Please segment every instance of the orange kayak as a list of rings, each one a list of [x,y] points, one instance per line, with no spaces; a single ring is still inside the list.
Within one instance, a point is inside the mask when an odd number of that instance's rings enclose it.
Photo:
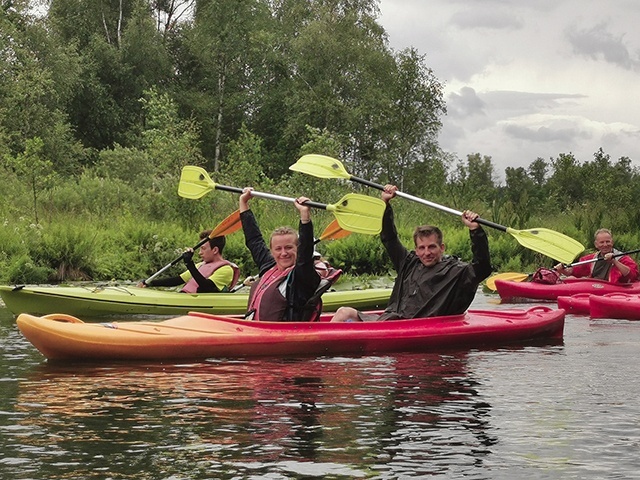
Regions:
[[[184,358],[239,357],[298,355],[371,354],[384,352],[427,351],[467,347],[478,348],[563,338],[565,312],[544,307],[535,307],[527,310],[513,310],[495,311],[471,310],[461,315],[381,322],[331,323],[327,321],[331,316],[324,316],[321,322],[257,322],[202,313],[194,313],[159,322],[144,321],[134,322],[86,323],[70,315],[54,314],[40,317],[22,313],[17,319],[17,326],[25,337],[49,360],[160,360]]]

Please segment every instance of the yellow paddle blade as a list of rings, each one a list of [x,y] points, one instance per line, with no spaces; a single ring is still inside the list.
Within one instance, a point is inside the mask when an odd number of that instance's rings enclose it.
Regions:
[[[236,210],[231,214],[224,219],[214,228],[208,238],[214,238],[220,236],[224,236],[229,235],[233,233],[241,228],[240,211]]]
[[[188,165],[183,167],[178,187],[178,193],[180,197],[192,199],[198,199],[215,189],[216,185],[205,170],[201,167]]]
[[[308,154],[303,156],[294,164],[289,167],[290,170],[299,172],[319,178],[323,178],[332,179],[336,178],[347,179],[351,179],[351,175],[346,170],[341,162],[331,157],[315,154]]]
[[[334,219],[324,230],[318,240],[320,241],[329,240],[335,240],[343,238],[350,235],[352,232],[344,229],[339,225],[338,221]]]
[[[380,199],[359,194],[352,193],[345,195],[338,203],[331,205],[327,205],[326,209],[332,212],[339,225],[342,229],[354,232],[373,235],[380,233],[382,226],[382,217],[386,207],[385,202]]]
[[[496,291],[496,287],[495,282],[497,280],[514,281],[519,282],[527,280],[529,276],[528,274],[519,273],[515,272],[503,272],[490,277],[485,281],[485,285],[492,291]]]
[[[353,193],[345,195],[338,203],[331,205],[326,205],[311,201],[307,203],[310,207],[325,209],[332,212],[341,228],[348,231],[367,234],[378,234],[381,230],[382,218],[386,205],[381,199]],[[182,171],[177,194],[184,198],[197,199],[214,189],[238,193],[244,192],[239,188],[216,184],[203,168],[195,166],[185,166]],[[252,191],[253,196],[294,203],[296,199],[262,192]]]
[[[481,224],[509,233],[514,236],[519,243],[525,247],[550,257],[565,264],[569,263],[584,250],[583,246],[575,240],[558,232],[542,228],[526,230],[515,230],[480,218],[475,221]],[[340,161],[327,156],[315,154],[309,154],[301,157],[294,165],[290,166],[291,170],[303,173],[320,178],[335,178],[346,179],[381,190],[385,188],[381,185],[349,174]],[[396,192],[398,196],[459,216],[462,212],[401,192]]]
[[[526,230],[515,230],[507,227],[506,232],[512,235],[519,243],[525,247],[540,253],[565,264],[571,263],[580,253],[584,251],[584,246],[579,242],[561,233],[551,230],[543,228],[537,228]]]

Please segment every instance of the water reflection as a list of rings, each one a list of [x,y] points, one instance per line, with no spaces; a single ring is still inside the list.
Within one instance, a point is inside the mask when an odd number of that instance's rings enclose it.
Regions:
[[[633,381],[640,356],[640,322],[567,317],[564,342],[554,345],[436,354],[415,354],[357,358],[266,359],[163,364],[51,365],[20,335],[11,316],[4,320],[0,311],[0,478],[199,479],[421,478],[510,479],[516,478],[587,479],[637,478],[637,448],[640,443],[638,383]],[[491,299],[480,295],[475,308],[513,309],[506,305],[488,305]]]
[[[394,478],[465,470],[481,464],[497,440],[491,428],[491,408],[478,392],[480,386],[467,369],[467,353],[451,354],[413,354],[377,357],[283,360],[219,361],[193,364],[81,366],[41,364],[20,382],[15,409],[15,429],[6,430],[2,447],[11,459],[30,458],[29,464],[19,466],[35,478],[51,478],[70,474],[87,478],[119,478],[148,471],[148,478],[164,478],[174,475],[192,478],[228,478],[277,472],[292,479],[312,475],[351,478],[379,476]]]

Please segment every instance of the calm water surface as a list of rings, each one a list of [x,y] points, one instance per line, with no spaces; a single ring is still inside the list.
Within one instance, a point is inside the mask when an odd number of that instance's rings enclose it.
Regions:
[[[636,376],[640,359],[640,322],[589,319],[567,315],[564,344],[453,352],[374,356],[244,360],[212,360],[194,363],[104,364],[50,365],[18,332],[12,315],[0,306],[0,479],[341,479],[362,478],[391,479],[430,478],[501,479],[640,479],[640,384]],[[494,297],[479,293],[474,308],[513,309],[514,305],[495,305]]]

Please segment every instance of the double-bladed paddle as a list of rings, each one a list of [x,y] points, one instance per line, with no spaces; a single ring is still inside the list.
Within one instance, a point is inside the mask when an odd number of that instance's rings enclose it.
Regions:
[[[476,222],[489,227],[497,229],[510,234],[523,246],[562,262],[570,262],[580,253],[584,250],[584,246],[575,240],[561,233],[544,228],[539,228],[523,230],[518,230],[495,223],[478,217]],[[384,186],[349,174],[340,161],[324,155],[310,154],[300,158],[294,165],[290,166],[291,170],[311,175],[320,178],[332,178],[345,179],[372,187],[384,191]],[[398,191],[396,195],[440,210],[458,216],[463,213],[451,208]]]
[[[335,240],[343,238],[349,236],[352,232],[346,230],[341,227],[335,218],[323,231],[320,237],[316,239],[314,243],[318,243],[325,240]]]
[[[605,260],[601,257],[596,257],[588,260],[579,261],[565,266],[567,268],[596,262]],[[635,254],[640,252],[640,249],[636,249],[630,251],[622,252],[612,255],[612,258],[615,258],[627,255]]]
[[[527,280],[530,276],[530,274],[514,272],[503,272],[491,276],[484,282],[487,288],[493,291],[497,290],[495,283],[497,279],[498,280],[510,281],[519,282]]]
[[[335,204],[328,205],[311,201],[305,202],[306,206],[330,211],[335,217],[340,227],[345,230],[356,233],[370,234],[374,235],[380,233],[382,218],[385,208],[385,204],[381,199],[353,193],[346,195]],[[214,189],[242,194],[244,190],[240,188],[216,184],[203,168],[195,166],[185,166],[182,171],[178,189],[178,194],[183,198],[198,199]],[[250,195],[257,197],[286,202],[294,203],[297,199],[253,190]]]
[[[209,235],[198,242],[193,248],[194,252],[210,239],[220,236],[225,236],[235,232],[241,228],[240,213],[238,209],[224,219],[213,229]],[[151,281],[164,272],[182,260],[183,256],[181,255],[163,267],[144,281],[145,284]]]

